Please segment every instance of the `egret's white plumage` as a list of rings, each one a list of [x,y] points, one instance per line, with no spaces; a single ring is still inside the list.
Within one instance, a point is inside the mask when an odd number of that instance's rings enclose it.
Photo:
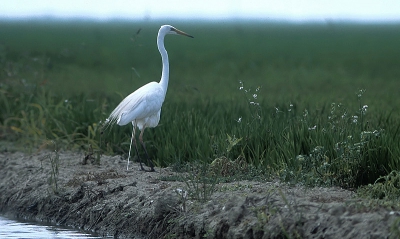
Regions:
[[[139,138],[139,139],[146,153],[151,169],[150,171],[154,171],[154,167],[149,158],[142,138],[143,136],[144,129],[150,127],[156,127],[160,121],[161,108],[165,98],[168,86],[169,76],[169,64],[167,51],[165,50],[164,43],[164,37],[168,34],[179,34],[194,38],[193,37],[169,25],[162,25],[158,33],[157,42],[158,49],[161,55],[163,65],[162,70],[162,74],[160,82],[151,82],[141,87],[126,97],[112,112],[106,122],[107,126],[109,124],[116,123],[121,126],[125,125],[132,122],[133,126],[133,130],[129,152],[127,169],[128,171],[131,146],[133,141],[135,145],[136,153],[138,153],[135,137],[135,130],[137,126],[141,132]],[[139,158],[140,165],[142,170],[144,169]]]
[[[118,125],[122,126],[130,123],[135,120],[138,127],[141,131],[145,127],[153,127],[157,126],[159,121],[160,117],[161,108],[165,98],[165,92],[162,88],[160,84],[156,82],[150,82],[129,95],[117,106],[111,114],[109,118],[110,121],[115,121]]]

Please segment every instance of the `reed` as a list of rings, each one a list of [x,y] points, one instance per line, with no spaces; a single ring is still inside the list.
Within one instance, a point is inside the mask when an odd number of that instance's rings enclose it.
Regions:
[[[351,188],[372,183],[377,179],[399,168],[400,152],[399,141],[400,118],[398,93],[400,72],[398,66],[400,62],[398,45],[400,34],[395,25],[315,24],[296,25],[272,23],[231,23],[223,25],[204,23],[177,23],[173,24],[195,36],[194,41],[166,41],[166,47],[170,55],[171,79],[159,127],[146,130],[146,147],[158,166],[178,165],[193,162],[211,164],[215,159],[224,157],[232,161],[240,157],[265,174],[278,176],[285,181],[310,185],[334,185]],[[102,133],[102,123],[122,98],[146,82],[159,79],[161,65],[155,42],[158,23],[130,22],[97,23],[93,22],[64,22],[46,23],[38,21],[33,23],[1,22],[0,74],[0,131],[2,141],[11,141],[32,151],[44,147],[49,140],[54,140],[60,148],[84,150],[92,149],[105,154],[128,154],[132,126],[119,127],[115,126]]]

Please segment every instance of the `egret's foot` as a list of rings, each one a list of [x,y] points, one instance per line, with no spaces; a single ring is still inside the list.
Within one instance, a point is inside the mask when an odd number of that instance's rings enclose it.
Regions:
[[[150,170],[145,169],[141,164],[140,171],[149,172],[155,172],[155,170],[152,166],[150,169]]]
[[[145,169],[143,166],[142,162],[140,161],[139,160],[140,168],[139,170],[141,171],[148,172],[155,172],[154,167],[151,163],[151,165],[150,170]]]
[[[147,153],[146,151],[147,158],[147,162],[149,166],[150,164],[150,170],[147,170],[147,172],[155,172],[154,167],[154,165],[151,159],[148,157]],[[143,171],[143,166],[142,169]]]

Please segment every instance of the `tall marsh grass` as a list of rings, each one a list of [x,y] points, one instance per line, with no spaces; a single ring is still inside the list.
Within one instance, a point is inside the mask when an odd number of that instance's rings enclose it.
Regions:
[[[169,37],[165,45],[170,54],[171,79],[159,126],[145,131],[146,145],[150,155],[158,166],[174,165],[196,162],[210,164],[217,158],[235,159],[239,157],[267,174],[276,175],[289,182],[311,185],[334,185],[351,188],[370,183],[394,170],[399,170],[400,151],[399,138],[400,121],[398,92],[400,75],[398,53],[394,48],[400,37],[394,26],[340,25],[303,25],[233,23],[222,25],[183,23],[178,28],[196,36],[194,41]],[[20,39],[22,30],[30,31],[29,23],[1,22],[1,31],[0,127],[1,139],[13,142],[29,150],[39,150],[51,139],[61,148],[85,150],[92,149],[107,154],[127,155],[132,128],[116,126],[102,133],[101,124],[123,97],[145,83],[159,78],[161,66],[155,43],[157,27],[155,23],[80,23],[73,28],[70,23],[34,23],[35,33],[27,34],[25,39]],[[39,38],[45,43],[36,45]]]

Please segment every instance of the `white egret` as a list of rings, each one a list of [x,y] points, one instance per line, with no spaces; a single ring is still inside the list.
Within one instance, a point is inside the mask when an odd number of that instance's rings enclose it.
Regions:
[[[141,170],[146,171],[154,171],[154,166],[149,157],[143,140],[143,135],[145,128],[149,128],[156,127],[160,121],[161,108],[165,98],[168,86],[169,76],[169,64],[168,55],[164,45],[164,37],[168,34],[179,34],[193,38],[194,37],[169,25],[163,25],[159,30],[157,38],[157,44],[162,60],[162,73],[160,82],[151,82],[141,87],[126,97],[112,112],[106,121],[106,125],[116,123],[121,126],[125,125],[131,122],[133,126],[132,134],[128,157],[127,170],[129,169],[129,164],[132,142],[134,143],[137,156],[138,156]],[[142,164],[139,154],[136,142],[135,135],[136,128],[138,128],[141,132],[139,136],[139,140],[145,152],[150,169],[151,170],[145,170]]]

